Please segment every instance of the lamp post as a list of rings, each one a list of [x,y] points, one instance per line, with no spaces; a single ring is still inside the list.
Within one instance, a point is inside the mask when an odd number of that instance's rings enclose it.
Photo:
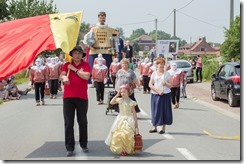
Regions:
[[[147,15],[150,15],[155,17],[155,33],[156,37],[155,35],[155,43],[156,41],[155,45],[155,49],[156,55],[157,57],[157,34],[158,30],[157,29],[158,17],[157,16],[150,13],[147,13]]]

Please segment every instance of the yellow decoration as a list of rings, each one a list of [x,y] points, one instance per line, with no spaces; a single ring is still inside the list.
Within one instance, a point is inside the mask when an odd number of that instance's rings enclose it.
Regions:
[[[69,54],[69,53],[76,45],[77,40],[80,28],[82,16],[83,16],[83,11],[79,11],[81,12],[66,13],[62,14],[51,14],[49,15],[51,24],[50,24],[53,34],[56,47],[57,48],[61,48],[64,53],[65,51],[65,61],[66,61],[70,62],[72,58]]]

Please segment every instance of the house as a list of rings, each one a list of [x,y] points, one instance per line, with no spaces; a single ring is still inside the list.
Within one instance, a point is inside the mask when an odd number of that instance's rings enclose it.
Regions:
[[[187,44],[183,46],[179,47],[178,54],[179,55],[188,55],[186,56],[191,55],[214,55],[219,56],[220,54],[220,48],[218,47],[212,47],[209,42],[208,44],[206,41],[206,39],[204,36],[203,38],[199,38],[199,40],[193,44]]]
[[[139,46],[141,51],[151,51],[149,50],[153,47],[155,47],[155,40],[150,37],[151,36],[145,35],[141,35],[140,37],[136,38],[133,40],[131,41],[134,43],[136,42]]]

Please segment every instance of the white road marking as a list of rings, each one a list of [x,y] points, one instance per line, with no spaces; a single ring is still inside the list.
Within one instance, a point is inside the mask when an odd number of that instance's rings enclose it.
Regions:
[[[197,158],[193,156],[191,152],[185,148],[176,148],[186,159],[191,160],[199,160]]]
[[[140,113],[140,114],[144,116],[148,116],[148,115],[139,105]]]
[[[88,160],[88,156],[87,158],[89,152],[87,153],[83,153],[83,152],[79,144],[79,143],[75,145],[75,160]]]

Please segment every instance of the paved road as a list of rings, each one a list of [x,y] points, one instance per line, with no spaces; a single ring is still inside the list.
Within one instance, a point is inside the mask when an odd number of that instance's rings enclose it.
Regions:
[[[167,126],[166,134],[151,134],[147,132],[151,129],[150,117],[150,94],[143,94],[136,89],[136,97],[142,112],[138,114],[140,132],[143,136],[144,145],[142,153],[131,156],[122,157],[122,156],[113,155],[105,144],[104,141],[117,113],[109,113],[105,115],[107,105],[95,105],[95,88],[89,88],[89,95],[90,99],[89,104],[88,120],[89,132],[89,141],[88,146],[91,151],[87,154],[83,154],[77,142],[76,144],[75,157],[65,157],[63,121],[62,110],[62,93],[59,92],[58,99],[53,100],[46,98],[46,106],[35,107],[34,95],[33,91],[19,100],[5,103],[0,106],[0,129],[1,133],[0,142],[0,159],[17,160],[144,160],[142,161],[162,160],[240,160],[240,140],[219,138],[218,137],[240,136],[240,120],[238,114],[229,111],[223,112],[224,110],[215,105],[211,105],[196,97],[188,90],[189,98],[180,100],[181,108],[173,111],[174,122],[171,126]],[[78,136],[77,123],[75,128],[76,140]],[[108,92],[112,88],[106,88],[105,95],[106,99]],[[24,84],[19,86],[22,90],[28,85]],[[205,130],[214,135],[210,136],[203,132]],[[189,84],[193,87],[199,84]]]
[[[211,83],[209,82],[203,82],[201,83],[190,83],[188,84],[186,89],[189,96],[197,100],[205,102],[205,103],[209,103],[209,105],[214,106],[223,110],[223,112],[233,112],[231,113],[238,115],[236,116],[240,116],[240,106],[238,107],[231,107],[229,106],[227,101],[226,100],[214,101],[212,100],[211,95]]]

